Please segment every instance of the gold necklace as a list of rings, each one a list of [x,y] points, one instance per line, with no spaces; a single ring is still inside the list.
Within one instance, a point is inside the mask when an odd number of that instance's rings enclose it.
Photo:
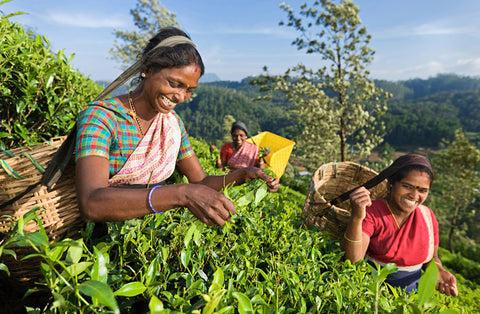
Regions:
[[[139,128],[140,132],[143,138],[144,136],[144,134],[141,126],[139,122],[135,108],[133,101],[132,94],[131,90],[128,94],[128,99],[131,110],[129,114],[133,117],[137,124]]]
[[[398,228],[399,230],[400,228],[400,227],[393,212],[390,207],[389,204],[388,200],[386,200],[386,203],[387,207],[389,210]]]

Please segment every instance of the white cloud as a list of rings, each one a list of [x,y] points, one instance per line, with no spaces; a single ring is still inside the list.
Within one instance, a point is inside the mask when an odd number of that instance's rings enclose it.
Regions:
[[[478,77],[480,73],[480,58],[471,58],[467,59],[459,59],[452,67],[451,72],[458,73],[470,76],[474,76]]]
[[[126,24],[123,17],[122,19],[120,16],[110,16],[106,17],[96,16],[91,15],[82,13],[74,13],[54,12],[50,12],[48,19],[52,22],[61,25],[88,28],[115,28],[124,27]]]
[[[476,21],[471,21],[467,24],[465,21],[451,20],[450,21],[444,20],[439,20],[435,21],[431,21],[426,23],[413,24],[411,23],[402,25],[398,25],[394,27],[374,30],[373,35],[375,39],[391,39],[408,37],[419,36],[431,36],[454,35],[461,35],[478,36],[480,32]]]
[[[422,24],[413,28],[411,32],[412,35],[424,36],[435,35],[444,35],[465,34],[474,33],[475,30],[465,26],[443,25],[437,22],[429,23]]]

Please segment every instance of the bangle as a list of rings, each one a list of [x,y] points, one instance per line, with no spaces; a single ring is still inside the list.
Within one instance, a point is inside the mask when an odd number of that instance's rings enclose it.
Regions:
[[[154,187],[150,189],[148,196],[148,203],[150,207],[151,210],[155,213],[159,214],[163,214],[165,212],[160,212],[154,209],[152,205],[151,198],[154,190],[160,187],[162,187],[162,185],[158,185],[154,186]]]
[[[344,234],[344,238],[349,242],[354,243],[359,243],[363,241],[361,240],[353,240],[349,239],[346,235],[346,231]]]

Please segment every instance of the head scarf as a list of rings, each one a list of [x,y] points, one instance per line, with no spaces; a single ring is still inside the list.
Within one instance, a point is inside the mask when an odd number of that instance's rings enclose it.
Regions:
[[[424,156],[417,154],[407,154],[401,156],[395,160],[392,164],[377,175],[377,177],[385,179],[385,178],[389,178],[402,169],[408,166],[414,166],[412,165],[422,166],[426,167],[431,173],[434,173],[429,160]]]
[[[98,101],[103,99],[114,90],[126,82],[140,71],[143,61],[143,57],[139,59],[122,73],[95,98],[93,102]],[[158,43],[150,52],[161,47],[173,47],[180,44],[189,44],[196,48],[195,44],[187,37],[178,35],[174,35],[167,38]]]
[[[245,124],[244,123],[240,121],[237,121],[233,123],[231,129],[231,135],[236,129],[240,129],[242,130],[246,133],[247,137],[249,137],[249,133]]]

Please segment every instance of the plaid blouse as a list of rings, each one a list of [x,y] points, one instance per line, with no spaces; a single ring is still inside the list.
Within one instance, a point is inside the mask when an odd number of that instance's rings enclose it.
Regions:
[[[109,159],[110,169],[110,177],[116,174],[124,165],[137,146],[141,139],[141,135],[137,128],[133,119],[121,105],[113,97],[102,101],[88,104],[80,113],[77,122],[76,161],[82,157],[91,156],[101,156]],[[178,162],[193,155],[193,151],[186,131],[183,122],[176,112],[172,111],[170,114],[174,115],[178,121],[182,135],[180,147],[177,158]]]

